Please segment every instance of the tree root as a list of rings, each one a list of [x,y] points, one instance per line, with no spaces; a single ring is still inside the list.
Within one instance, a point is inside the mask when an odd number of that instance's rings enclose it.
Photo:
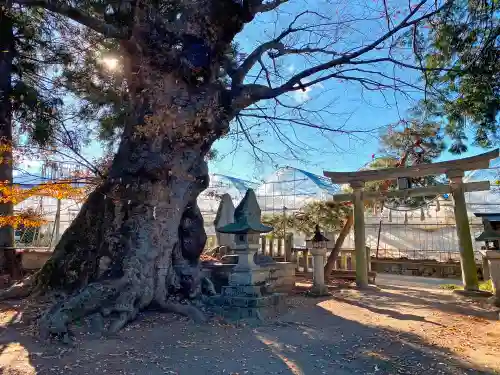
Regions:
[[[42,339],[47,339],[55,336],[67,343],[71,342],[69,326],[72,322],[90,316],[96,321],[103,322],[105,317],[110,320],[106,331],[106,323],[98,324],[108,333],[116,333],[136,317],[141,307],[142,288],[135,284],[125,277],[120,279],[90,284],[74,295],[56,304],[39,319],[39,334]],[[187,300],[187,304],[167,299],[159,300],[155,298],[155,302],[162,310],[186,316],[197,323],[203,323],[207,321],[207,316],[194,304],[201,299]],[[204,292],[210,295],[216,292],[210,279],[202,278]]]
[[[68,325],[74,321],[95,313],[100,312],[104,315],[109,315],[114,311],[118,312],[119,316],[116,323],[112,323],[111,326],[121,328],[129,321],[127,319],[122,325],[123,316],[127,314],[128,309],[120,308],[119,303],[117,308],[108,308],[107,304],[111,301],[120,301],[119,297],[127,283],[127,280],[121,279],[112,281],[90,284],[75,295],[66,300],[56,304],[41,317],[39,323],[39,333],[42,339],[46,339],[53,335],[61,337],[66,341],[68,336]]]
[[[161,308],[168,312],[171,312],[188,317],[197,323],[203,323],[207,321],[207,318],[203,312],[199,309],[193,305],[189,304],[184,305],[180,303],[174,302],[164,302],[160,304]]]
[[[0,301],[11,299],[19,299],[24,298],[29,296],[35,288],[36,284],[36,274],[34,274],[29,276],[20,282],[16,283],[0,293]]]
[[[208,295],[209,296],[217,295],[215,287],[212,281],[207,277],[203,277],[201,280],[202,292],[202,294]]]

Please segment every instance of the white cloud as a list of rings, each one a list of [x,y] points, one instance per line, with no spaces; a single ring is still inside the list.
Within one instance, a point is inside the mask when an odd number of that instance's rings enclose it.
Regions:
[[[319,88],[323,88],[323,86],[321,83],[317,83],[312,85],[305,88],[305,90],[300,89],[293,92],[292,96],[295,101],[300,104],[310,100],[311,99],[310,94],[311,93],[313,89]],[[303,81],[303,83],[307,83],[307,81]]]

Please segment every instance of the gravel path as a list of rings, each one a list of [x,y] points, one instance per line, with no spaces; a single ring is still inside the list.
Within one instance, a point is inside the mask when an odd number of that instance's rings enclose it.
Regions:
[[[298,295],[290,298],[288,311],[277,320],[269,321],[258,327],[228,325],[216,320],[206,325],[198,326],[182,318],[168,314],[146,313],[115,337],[102,338],[86,335],[79,336],[74,347],[42,344],[32,337],[30,327],[24,322],[21,313],[23,307],[3,305],[0,323],[0,373],[5,375],[84,374],[143,375],[178,374],[187,375],[252,374],[256,375],[273,374],[311,375],[324,374],[496,374],[500,369],[500,322],[493,320],[494,312],[469,301],[458,300],[448,291],[397,286],[383,286],[380,291],[361,292],[348,288],[332,290],[332,297],[323,299],[310,299]]]

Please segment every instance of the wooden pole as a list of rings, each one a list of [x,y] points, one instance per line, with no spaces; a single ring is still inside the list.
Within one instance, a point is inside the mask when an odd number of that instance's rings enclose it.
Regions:
[[[454,209],[457,232],[459,243],[459,247],[461,262],[462,278],[465,290],[470,291],[475,291],[479,290],[478,285],[478,280],[475,260],[471,236],[468,218],[462,176],[463,178],[464,172],[460,170],[456,171],[450,171],[446,174],[450,180],[450,185],[454,201]]]
[[[284,244],[285,252],[285,261],[288,262],[292,261],[292,254],[293,238],[293,234],[291,233],[286,233],[285,236]]]
[[[359,288],[364,288],[368,286],[368,278],[366,254],[365,233],[364,213],[363,190],[364,182],[351,182],[350,184],[354,191],[353,195],[354,211],[354,233],[355,239],[356,261],[356,283]]]
[[[264,236],[261,236],[261,249],[262,255],[266,255],[267,245],[267,238],[264,234]]]
[[[57,244],[59,240],[59,232],[60,232],[59,228],[60,222],[61,204],[61,200],[57,199],[56,213],[55,215],[54,226],[52,230],[52,236],[50,242],[50,249],[54,249]]]
[[[376,257],[376,259],[378,259],[379,251],[380,239],[381,235],[382,223],[382,218],[381,216],[379,223],[378,233],[377,240]]]

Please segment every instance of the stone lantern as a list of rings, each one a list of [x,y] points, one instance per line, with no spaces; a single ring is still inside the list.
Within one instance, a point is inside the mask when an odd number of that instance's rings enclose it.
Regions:
[[[261,211],[254,192],[252,189],[248,189],[245,196],[234,212],[234,222],[226,225],[217,229],[221,233],[234,234],[234,253],[238,255],[238,262],[234,268],[229,278],[229,285],[251,285],[262,280],[261,269],[254,261],[254,257],[259,248],[259,244],[260,234],[269,232],[274,229],[261,223]]]
[[[476,239],[476,241],[484,241],[486,246],[484,251],[482,251],[483,259],[483,276],[484,280],[491,279],[495,296],[494,301],[495,305],[500,306],[500,213],[475,213],[475,217],[481,217],[483,222],[484,230]]]
[[[217,312],[221,313],[224,317],[232,319],[260,318],[284,305],[284,294],[275,293],[268,288],[270,274],[268,269],[261,267],[254,262],[254,256],[259,248],[260,234],[270,232],[274,228],[261,224],[261,212],[253,189],[248,189],[243,199],[234,212],[234,222],[217,228],[217,231],[234,235],[234,253],[238,255],[238,261],[230,273],[228,280],[228,285],[222,286],[220,295],[211,297],[210,303],[215,306]]]
[[[310,239],[306,241],[306,246],[310,252],[313,257],[313,286],[311,290],[311,294],[318,296],[328,295],[328,289],[325,284],[324,273],[325,256],[326,256],[328,241],[329,241],[320,231],[319,225],[316,225],[315,232],[314,236]]]

